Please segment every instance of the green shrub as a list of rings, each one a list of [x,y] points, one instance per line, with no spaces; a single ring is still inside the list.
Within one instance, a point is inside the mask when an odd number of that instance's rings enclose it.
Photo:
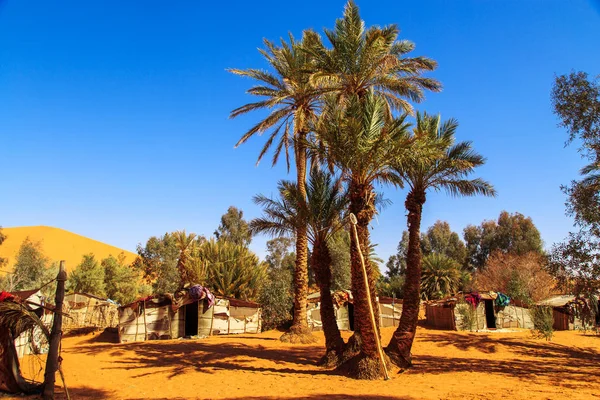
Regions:
[[[530,308],[530,313],[534,326],[534,334],[539,337],[542,337],[549,341],[552,339],[553,333],[553,326],[554,320],[552,307],[548,306],[534,306]]]
[[[456,304],[455,311],[458,314],[460,318],[458,326],[458,330],[465,330],[474,331],[476,326],[476,309],[472,305],[465,302],[463,298]]]

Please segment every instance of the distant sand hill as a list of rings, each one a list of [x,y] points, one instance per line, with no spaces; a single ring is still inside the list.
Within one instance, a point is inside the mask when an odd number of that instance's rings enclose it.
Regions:
[[[41,242],[41,247],[45,256],[49,258],[51,262],[65,260],[67,272],[73,270],[81,261],[84,254],[93,253],[98,261],[102,260],[110,255],[117,256],[122,252],[126,255],[127,262],[132,262],[136,258],[136,254],[62,229],[45,226],[31,226],[25,227],[2,228],[2,232],[6,235],[6,239],[0,247],[0,257],[8,258],[8,265],[10,269],[15,263],[16,255],[23,241],[28,237],[35,242]]]

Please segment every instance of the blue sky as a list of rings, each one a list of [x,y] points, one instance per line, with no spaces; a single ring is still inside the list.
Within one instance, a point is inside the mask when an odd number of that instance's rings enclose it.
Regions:
[[[56,226],[130,250],[151,236],[179,229],[210,235],[230,204],[241,208],[248,219],[261,214],[250,198],[257,193],[274,194],[278,179],[289,178],[283,164],[272,169],[267,161],[255,168],[255,161],[265,137],[257,137],[236,150],[232,146],[260,115],[228,120],[229,111],[251,100],[244,92],[252,82],[225,72],[227,68],[267,67],[257,51],[265,37],[274,40],[290,32],[299,37],[303,29],[330,27],[342,13],[344,1],[276,2],[174,2],[142,1],[63,2],[0,0],[0,226],[48,225]],[[415,54],[436,58],[440,67],[431,75],[444,83],[443,93],[431,94],[416,108],[459,119],[458,139],[474,141],[474,147],[489,159],[478,175],[492,182],[500,193],[497,198],[452,199],[444,194],[430,194],[424,211],[423,229],[440,219],[445,220],[459,233],[466,225],[497,218],[502,209],[531,216],[547,247],[565,237],[573,224],[564,214],[564,196],[558,187],[577,177],[577,171],[584,163],[573,146],[564,149],[565,132],[557,127],[549,96],[554,76],[574,69],[600,75],[600,6],[598,1],[572,0],[381,1],[357,1],[367,25],[399,24],[401,37],[416,42]],[[384,188],[385,196],[394,202],[373,221],[372,238],[382,259],[392,255],[406,225],[403,203],[406,191]],[[263,256],[266,237],[257,237],[251,247]]]

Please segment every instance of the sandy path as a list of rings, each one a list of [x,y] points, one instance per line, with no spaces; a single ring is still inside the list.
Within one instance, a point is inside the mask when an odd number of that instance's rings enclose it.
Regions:
[[[504,333],[461,333],[419,329],[414,351],[416,368],[403,374],[394,374],[391,381],[359,381],[344,377],[314,366],[322,352],[323,338],[321,333],[315,333],[320,339],[319,346],[284,344],[278,341],[279,332],[268,332],[258,335],[215,337],[198,340],[181,340],[124,344],[98,342],[99,337],[93,335],[63,339],[64,371],[74,399],[171,399],[196,398],[219,399],[374,399],[552,399],[560,398],[579,399],[600,398],[600,337],[574,332],[558,332],[552,342],[531,338],[529,331]],[[387,343],[394,329],[383,329],[383,342]]]

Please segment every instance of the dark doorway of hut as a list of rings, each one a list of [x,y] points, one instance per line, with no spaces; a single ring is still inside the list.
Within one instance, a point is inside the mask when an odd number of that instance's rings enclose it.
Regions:
[[[352,303],[348,303],[348,313],[349,325],[349,329],[352,331],[354,331],[354,307]]]
[[[188,337],[198,335],[198,304],[199,303],[195,302],[190,304],[185,305],[185,336]]]
[[[494,301],[492,300],[484,300],[485,304],[485,309],[486,321],[487,329],[496,329],[496,319],[494,309]]]

